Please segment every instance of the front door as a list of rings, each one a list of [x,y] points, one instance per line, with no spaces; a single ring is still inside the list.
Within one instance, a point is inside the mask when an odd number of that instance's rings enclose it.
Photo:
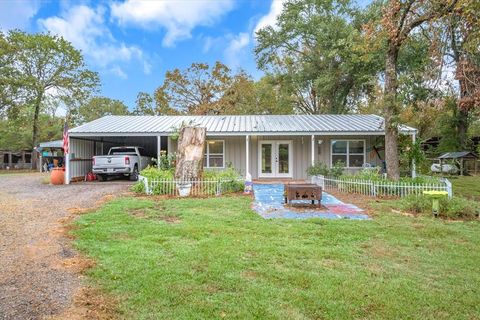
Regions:
[[[271,177],[275,178],[286,177],[292,177],[292,141],[259,141],[259,177]]]

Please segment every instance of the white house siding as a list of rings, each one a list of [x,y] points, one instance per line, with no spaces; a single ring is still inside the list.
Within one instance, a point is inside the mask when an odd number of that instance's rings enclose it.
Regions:
[[[292,141],[293,145],[293,162],[292,166],[293,170],[293,179],[307,179],[306,169],[311,165],[311,136],[256,136],[252,135],[250,138],[250,172],[253,179],[258,179],[258,146],[260,141],[271,140],[281,140]],[[371,148],[374,143],[377,136],[315,136],[314,153],[315,162],[322,162],[330,166],[330,148],[331,140],[338,139],[347,139],[357,140],[362,139],[366,140],[366,162],[381,166],[381,162]],[[207,140],[223,140],[225,143],[225,164],[230,163],[245,176],[246,170],[246,155],[245,157],[246,140],[245,136],[207,136]],[[177,147],[176,141],[172,141],[170,152],[175,152]],[[319,139],[323,141],[320,145],[318,143]],[[357,169],[352,169],[349,171],[354,171]]]

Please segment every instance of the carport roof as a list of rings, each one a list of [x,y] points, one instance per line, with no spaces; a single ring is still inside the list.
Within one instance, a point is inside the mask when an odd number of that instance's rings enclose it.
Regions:
[[[72,129],[69,131],[71,136],[114,136],[129,135],[134,136],[147,135],[170,134],[183,123],[207,127],[207,135],[276,135],[285,134],[289,135],[312,134],[337,134],[344,135],[367,134],[384,135],[384,118],[376,115],[240,115],[221,115],[219,116],[106,116]],[[402,125],[399,128],[402,133],[415,133],[416,129]]]

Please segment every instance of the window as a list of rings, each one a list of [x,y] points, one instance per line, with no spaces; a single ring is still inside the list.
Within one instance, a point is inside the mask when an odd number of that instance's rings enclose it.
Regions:
[[[361,167],[365,162],[365,140],[332,140],[331,145],[331,165],[333,165],[339,161],[344,162],[345,166],[350,168]]]
[[[204,168],[224,168],[224,140],[209,140],[206,144],[206,149],[204,159]]]

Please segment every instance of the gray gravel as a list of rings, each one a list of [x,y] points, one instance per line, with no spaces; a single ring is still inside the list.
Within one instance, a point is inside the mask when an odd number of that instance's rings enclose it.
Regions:
[[[71,304],[73,295],[82,284],[78,273],[63,266],[61,262],[76,255],[71,246],[70,240],[65,237],[62,231],[62,222],[73,215],[68,209],[93,207],[104,195],[119,194],[128,190],[130,182],[118,180],[106,182],[78,183],[67,186],[57,186],[42,184],[43,174],[16,174],[0,175],[0,319],[38,319],[48,316],[59,314]]]

